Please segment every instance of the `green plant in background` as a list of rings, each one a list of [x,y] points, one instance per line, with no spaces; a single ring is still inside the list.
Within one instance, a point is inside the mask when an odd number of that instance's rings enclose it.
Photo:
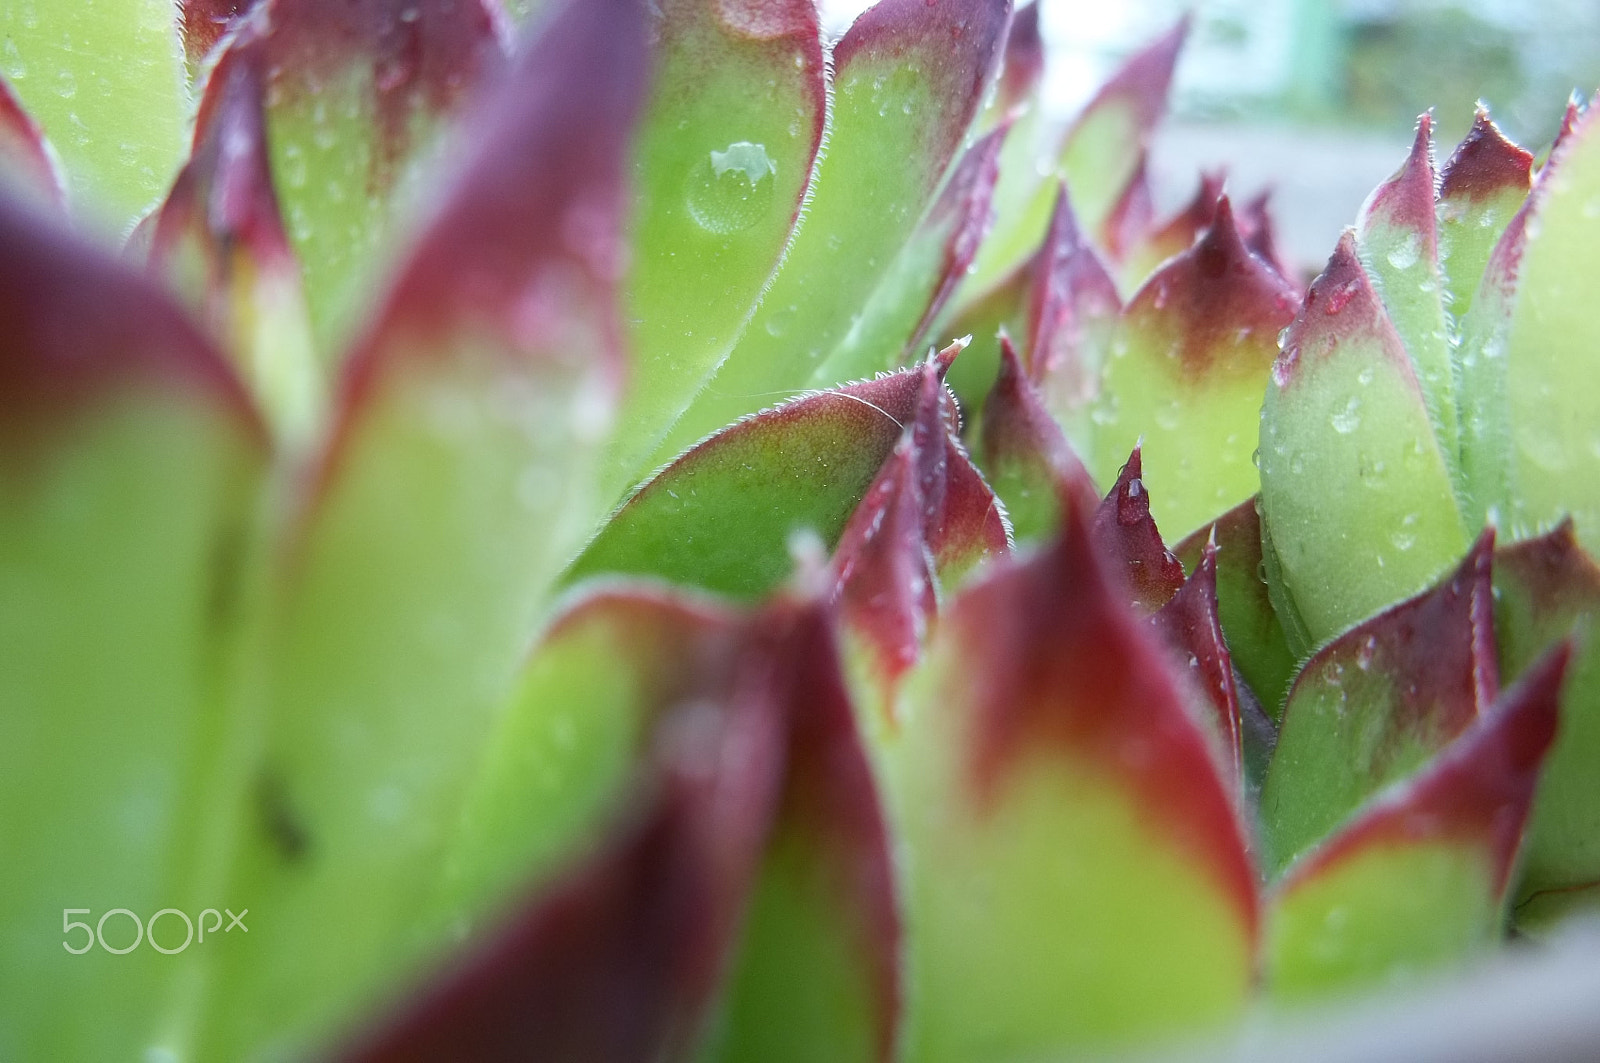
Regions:
[[[1309,290],[1278,261],[1264,199],[1236,208],[1211,179],[1176,217],[1154,218],[1143,161],[1186,27],[1134,58],[1067,128],[1053,128],[1033,100],[1043,63],[1036,11],[999,0],[880,0],[837,42],[823,41],[810,0],[573,0],[536,14],[513,46],[514,15],[485,0],[213,3],[130,0],[105,8],[20,4],[0,14],[9,79],[0,106],[0,1057],[72,1059],[999,1059],[1157,1045],[1227,1030],[1244,1016],[1431,975],[1600,900],[1600,673],[1585,631],[1599,600],[1600,473],[1585,285],[1600,269],[1600,119],[1575,107],[1543,168],[1481,118],[1437,174],[1427,116],[1409,161],[1371,199]]]

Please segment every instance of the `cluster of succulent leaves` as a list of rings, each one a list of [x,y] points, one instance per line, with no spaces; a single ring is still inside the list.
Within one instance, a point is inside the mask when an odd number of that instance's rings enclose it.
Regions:
[[[676,1058],[969,1060],[1125,1046],[1225,1029],[1247,1012],[1425,976],[1600,897],[1600,657],[1582,638],[1600,598],[1600,336],[1587,295],[1600,271],[1600,113],[1576,107],[1542,166],[1482,117],[1440,169],[1426,116],[1402,170],[1375,192],[1308,291],[1278,257],[1264,200],[1235,209],[1212,177],[1176,217],[1155,218],[1144,163],[1185,26],[1134,58],[1072,123],[1058,124],[1034,100],[1043,64],[1037,11],[1000,0],[881,0],[836,41],[823,40],[811,0],[573,0],[530,15],[489,0],[185,0],[108,0],[6,5],[0,137],[0,1056],[8,1058]],[[249,908],[250,931],[173,954],[63,953],[56,910]]]

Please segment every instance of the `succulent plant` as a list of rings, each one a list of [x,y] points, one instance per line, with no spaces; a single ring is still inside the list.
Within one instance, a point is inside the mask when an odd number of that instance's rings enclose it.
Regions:
[[[351,0],[150,0],[6,6],[0,125],[0,1057],[24,1059],[1019,1059],[1177,1046],[1465,966],[1513,934],[1539,940],[1600,897],[1600,654],[1585,635],[1600,601],[1600,399],[1585,375],[1600,348],[1583,296],[1600,269],[1600,112],[1576,105],[1542,166],[1483,115],[1437,173],[1430,120],[1309,287],[1281,260],[1265,198],[1236,208],[1213,175],[1178,215],[1156,218],[1144,163],[1187,22],[1139,53],[1064,127],[1039,107],[1039,10],[1000,0],[879,0],[838,41],[824,39],[811,0]]]

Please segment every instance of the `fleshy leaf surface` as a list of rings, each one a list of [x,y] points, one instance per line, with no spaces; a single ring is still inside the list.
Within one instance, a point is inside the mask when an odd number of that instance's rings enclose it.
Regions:
[[[997,126],[1008,120],[1013,120],[1031,108],[1045,70],[1046,53],[1040,25],[1040,4],[1036,0],[1016,7],[1007,36],[1000,69],[993,94],[980,121],[984,126]]]
[[[1250,252],[1238,230],[1227,198],[1218,201],[1212,224],[1203,238],[1159,270],[1129,301],[1110,346],[1100,390],[1089,413],[1095,444],[1088,463],[1099,479],[1109,479],[1120,455],[1142,438],[1154,491],[1152,503],[1157,520],[1174,533],[1186,534],[1256,493],[1260,478],[1251,458],[1259,437],[1261,395],[1277,353],[1277,334],[1295,318],[1296,292],[1273,268]]]
[[[1030,559],[1002,564],[955,599],[941,619],[924,664],[907,680],[899,740],[883,754],[897,830],[903,841],[909,973],[905,1058],[916,1061],[1032,1056],[1133,1042],[1226,1020],[1239,1012],[1249,991],[1256,927],[1255,882],[1232,800],[1187,700],[1192,695],[1154,631],[1130,610],[1117,574],[1101,567],[1085,510],[1072,505],[1059,538]]]
[[[1493,625],[1492,534],[1484,534],[1453,575],[1428,592],[1400,604],[1340,635],[1306,662],[1288,695],[1274,758],[1262,796],[1262,819],[1268,871],[1275,874],[1325,836],[1375,792],[1417,770],[1473,724],[1499,694]]]
[[[0,200],[0,469],[0,847],[6,853],[0,900],[0,1055],[21,1059],[136,1059],[171,1032],[164,1021],[175,987],[190,972],[186,960],[138,947],[123,908],[145,921],[169,905],[194,913],[219,903],[207,871],[210,816],[223,809],[238,763],[233,720],[248,708],[227,697],[256,600],[261,530],[254,519],[270,456],[266,430],[230,367],[155,285],[64,233],[55,223],[13,200]],[[77,929],[59,937],[47,931],[63,906],[79,909],[61,918],[100,927],[107,950],[85,945]],[[153,929],[166,949],[182,934],[169,915]]]
[[[1166,547],[1151,511],[1151,500],[1142,478],[1142,460],[1140,448],[1136,446],[1123,466],[1112,488],[1094,511],[1092,528],[1097,548],[1124,580],[1133,605],[1142,611],[1153,612],[1170,601],[1185,582],[1183,566]]]
[[[177,0],[180,34],[191,73],[198,72],[211,51],[239,18],[261,0]]]
[[[1562,647],[1547,655],[1468,731],[1422,772],[1370,802],[1355,820],[1292,868],[1270,901],[1266,975],[1273,992],[1285,998],[1301,998],[1368,985],[1393,985],[1443,965],[1458,964],[1491,946],[1501,932],[1503,899],[1542,763],[1556,730],[1560,689],[1568,651]]]
[[[657,460],[666,460],[701,438],[794,389],[817,385],[812,374],[850,329],[852,319],[921,219],[957,151],[998,62],[1010,13],[1010,0],[882,0],[859,18],[834,48],[833,96],[827,148],[815,172],[805,220],[761,306],[718,371],[657,450]]]
[[[502,44],[488,0],[357,0],[341,4],[314,0],[261,0],[241,22],[228,47],[230,54],[247,53],[267,78],[267,121],[271,163],[290,238],[300,260],[319,354],[331,364],[358,323],[356,313],[366,308],[382,272],[379,251],[393,249],[404,230],[405,201],[417,184],[442,126],[475,87],[503,66]]]
[[[1275,721],[1281,718],[1284,700],[1298,667],[1272,603],[1263,574],[1264,566],[1258,500],[1253,497],[1184,539],[1172,550],[1191,574],[1199,564],[1208,541],[1217,543],[1217,589],[1219,613],[1231,659],[1265,713]]]
[[[1405,349],[1356,254],[1354,235],[1345,233],[1323,273],[1313,283],[1273,368],[1260,418],[1261,517],[1282,595],[1274,600],[1287,631],[1302,629],[1313,647],[1386,606],[1421,591],[1464,554],[1469,542],[1456,503],[1449,464],[1440,449],[1423,393]]]
[[[811,384],[822,386],[915,362],[933,335],[934,325],[969,268],[992,220],[991,198],[998,174],[999,152],[1010,125],[1004,124],[972,144],[955,163],[942,191],[885,275],[841,343],[812,374]]]
[[[788,541],[797,531],[815,532],[830,550],[917,412],[927,365],[818,393],[741,420],[692,449],[641,486],[615,513],[567,574],[569,580],[605,573],[647,575],[742,598],[759,598],[788,578],[792,565]],[[948,361],[930,363],[941,376]],[[946,417],[955,418],[953,406],[946,397]]]
[[[1544,536],[1507,546],[1496,555],[1496,623],[1499,636],[1500,667],[1508,677],[1524,673],[1551,644],[1580,632],[1562,700],[1561,721],[1555,744],[1545,766],[1523,850],[1518,891],[1520,922],[1529,901],[1541,894],[1579,893],[1590,888],[1589,905],[1600,897],[1593,887],[1600,882],[1600,792],[1594,784],[1594,766],[1600,757],[1600,658],[1592,632],[1593,617],[1600,611],[1600,569],[1576,541],[1570,520]]]
[[[284,441],[304,446],[319,423],[325,400],[323,384],[313,351],[299,265],[283,226],[268,159],[263,110],[264,75],[248,51],[226,54],[211,73],[197,126],[195,149],[154,219],[150,251],[151,266],[164,273],[224,350],[230,351]]]
[[[808,191],[825,119],[824,61],[815,8],[808,0],[763,4],[745,0],[671,0],[661,6],[656,32],[653,84],[637,147],[631,272],[625,284],[631,369],[625,403],[607,458],[606,490],[617,499],[740,336],[787,246]]]
[[[284,569],[273,621],[270,717],[251,785],[253,814],[230,882],[278,932],[254,937],[220,971],[206,1050],[223,1057],[258,1050],[293,1051],[358,1002],[371,1000],[438,945],[415,917],[433,888],[443,848],[554,580],[602,508],[593,476],[621,362],[617,296],[631,127],[645,94],[648,19],[640,0],[587,0],[566,6],[533,41],[481,116],[457,180],[404,260],[373,324],[346,360],[333,431],[308,472],[301,510],[281,549]]]
[[[163,193],[182,159],[189,108],[186,75],[171,0],[106,0],[93,4],[37,1],[0,7],[0,70],[62,157],[75,211],[115,232],[125,229]]]
[[[1553,154],[1526,205],[1501,238],[1474,304],[1463,345],[1465,405],[1483,428],[1465,444],[1474,506],[1497,515],[1513,536],[1527,535],[1572,515],[1578,539],[1591,554],[1600,548],[1600,448],[1596,448],[1596,398],[1592,389],[1571,384],[1593,378],[1600,354],[1590,342],[1592,313],[1573,285],[1599,268],[1600,213],[1590,209],[1600,193],[1600,109],[1589,108]]]
[[[1219,201],[1225,190],[1225,174],[1218,172],[1202,172],[1194,197],[1162,224],[1134,234],[1132,246],[1119,251],[1117,270],[1119,282],[1125,291],[1135,291],[1167,260],[1190,249],[1198,238],[1212,226]],[[1119,210],[1126,212],[1134,208],[1119,204]]]

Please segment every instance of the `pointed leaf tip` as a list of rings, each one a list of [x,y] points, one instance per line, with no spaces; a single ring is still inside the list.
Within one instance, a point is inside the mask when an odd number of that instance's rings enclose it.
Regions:
[[[1217,592],[1217,547],[1213,539],[1203,548],[1200,562],[1175,595],[1153,615],[1152,622],[1177,654],[1176,661],[1186,661],[1193,681],[1211,711],[1209,717],[1232,779],[1240,786],[1243,782],[1243,758],[1241,705],[1231,656],[1221,625]]]
[[[1197,377],[1221,369],[1243,369],[1232,364],[1242,357],[1251,361],[1293,317],[1296,305],[1295,290],[1275,269],[1253,253],[1239,231],[1228,195],[1217,198],[1210,223],[1195,244],[1151,277],[1130,301],[1125,315],[1130,328],[1143,329],[1176,339],[1179,362],[1186,376]]]
[[[1150,511],[1150,497],[1143,483],[1141,447],[1135,446],[1111,490],[1095,510],[1092,525],[1096,544],[1110,565],[1122,573],[1136,606],[1153,612],[1172,599],[1184,582],[1183,568],[1174,555],[1167,550]]]
[[[180,34],[191,69],[198,67],[239,16],[248,11],[259,0],[178,0]]]
[[[1526,193],[1531,184],[1533,155],[1506,138],[1483,107],[1477,110],[1472,128],[1442,169],[1439,196],[1441,200],[1479,200],[1512,191]]]
[[[1363,233],[1375,224],[1385,224],[1418,233],[1426,244],[1419,250],[1422,258],[1431,258],[1435,253],[1436,226],[1434,206],[1437,186],[1433,157],[1432,114],[1428,112],[1419,117],[1413,144],[1403,165],[1389,180],[1378,186],[1363,205],[1359,215],[1358,227]]]
[[[979,445],[983,466],[1006,506],[1019,540],[1032,540],[1054,533],[1059,526],[1063,496],[1072,496],[1080,507],[1091,511],[1099,502],[1099,491],[1024,370],[1010,338],[1002,331],[1000,338],[1001,362],[995,382],[983,404]]]
[[[38,194],[46,202],[58,207],[66,207],[65,184],[53,154],[41,128],[21,104],[8,81],[0,75],[0,179],[14,178],[24,191]]]
[[[1059,404],[1071,409],[1082,403],[1089,393],[1107,328],[1121,308],[1116,286],[1100,258],[1079,227],[1065,181],[1057,183],[1056,200],[1045,239],[1027,269],[1031,273],[1026,347],[1029,378]]]
[[[239,378],[168,297],[151,283],[17,203],[0,197],[0,331],[7,339],[0,351],[0,436],[54,429],[67,423],[84,404],[126,387],[150,387],[197,392],[238,422],[246,436],[263,445],[267,437],[263,423]]]
[[[1309,365],[1334,354],[1346,338],[1363,334],[1374,339],[1380,352],[1401,368],[1404,375],[1416,381],[1408,356],[1356,253],[1354,230],[1346,229],[1322,273],[1310,285],[1300,311],[1288,331],[1273,370],[1273,381],[1279,389],[1286,388],[1302,373],[1302,364]]]
[[[1045,50],[1040,28],[1040,0],[1034,0],[1015,10],[1006,42],[994,106],[1004,115],[1014,115],[1029,105],[1042,77],[1045,63]]]

